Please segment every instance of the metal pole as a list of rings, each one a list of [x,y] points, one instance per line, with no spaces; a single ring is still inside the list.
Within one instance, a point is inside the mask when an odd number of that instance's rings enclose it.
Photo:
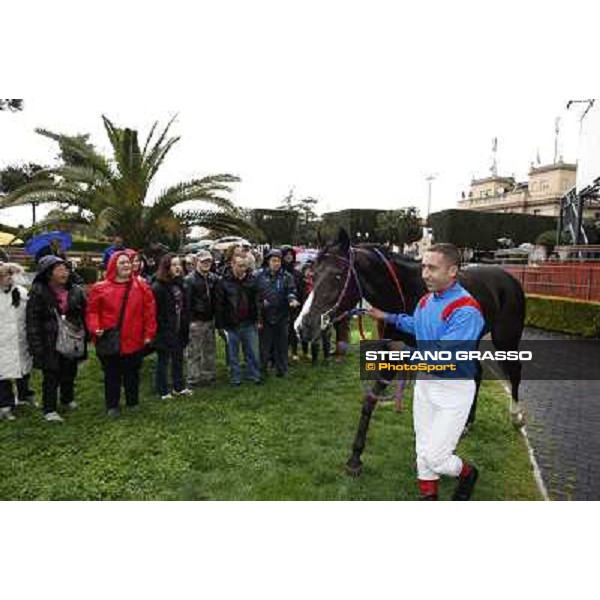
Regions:
[[[563,226],[564,228],[564,221],[563,223],[564,217],[565,203],[564,198],[561,198],[560,201],[559,214],[558,225],[557,240],[556,245],[559,246],[561,245]]]
[[[432,197],[432,184],[434,180],[435,182],[436,177],[435,175],[431,175],[426,178],[426,180],[428,183],[428,197],[427,214],[427,218],[429,217],[431,213]]]
[[[577,220],[576,243],[577,246],[581,245],[582,241],[581,237],[583,222],[583,214],[584,210],[585,198],[581,196],[578,197]]]

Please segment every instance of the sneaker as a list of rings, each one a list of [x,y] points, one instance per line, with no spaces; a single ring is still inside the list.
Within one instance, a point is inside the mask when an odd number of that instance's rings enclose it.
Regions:
[[[161,396],[161,400],[165,401],[170,400],[174,399],[173,398],[172,394],[168,393],[170,394],[168,394]]]
[[[456,490],[452,499],[454,501],[468,501],[470,500],[476,483],[478,479],[479,473],[478,469],[472,465],[468,474],[459,478]]]
[[[109,409],[107,412],[107,417],[111,419],[115,419],[120,417],[120,410],[117,408],[112,408],[114,409]]]
[[[74,401],[73,401],[69,403],[65,406],[69,409],[68,410],[72,411],[77,410],[78,406],[78,403]]]
[[[5,420],[10,421],[14,421],[16,418],[12,412],[12,408],[8,407],[0,409],[0,421]]]
[[[190,397],[188,396],[193,396],[194,392],[191,390],[187,388],[180,391],[173,391],[173,395],[176,396],[185,396]]]
[[[44,415],[44,417],[45,421],[48,422],[63,423],[64,419],[56,412],[51,412]]]

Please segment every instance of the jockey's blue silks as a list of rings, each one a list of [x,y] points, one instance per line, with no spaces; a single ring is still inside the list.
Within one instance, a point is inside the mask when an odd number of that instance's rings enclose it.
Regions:
[[[466,350],[475,350],[484,330],[485,323],[479,303],[457,282],[441,293],[432,293],[423,297],[416,308],[414,315],[400,314],[386,314],[384,321],[399,330],[414,335],[417,340],[418,350]],[[458,362],[458,372],[452,375],[453,378],[474,378],[477,368],[473,361]],[[452,342],[461,342],[453,345]]]

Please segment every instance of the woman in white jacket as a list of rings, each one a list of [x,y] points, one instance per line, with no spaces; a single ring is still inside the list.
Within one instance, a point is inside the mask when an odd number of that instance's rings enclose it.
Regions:
[[[28,384],[29,376],[32,366],[32,359],[28,351],[25,322],[27,295],[27,289],[15,283],[15,278],[22,274],[22,269],[18,265],[7,263],[0,263],[0,420],[14,420],[15,395],[12,381],[16,381],[19,401],[24,402],[32,400]]]

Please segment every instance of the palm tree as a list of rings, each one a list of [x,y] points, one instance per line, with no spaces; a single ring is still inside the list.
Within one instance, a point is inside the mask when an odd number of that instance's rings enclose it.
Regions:
[[[164,190],[152,202],[148,201],[149,188],[168,154],[181,137],[167,137],[173,119],[154,140],[158,124],[154,124],[142,148],[139,144],[137,130],[117,128],[107,117],[103,116],[104,126],[112,148],[112,158],[106,158],[87,142],[87,136],[67,136],[37,128],[37,133],[58,143],[64,156],[68,155],[73,159],[58,166],[40,171],[39,177],[0,200],[0,208],[34,202],[41,204],[56,203],[59,207],[50,218],[38,224],[36,230],[53,225],[66,226],[70,224],[86,225],[95,232],[105,235],[122,235],[128,246],[140,248],[165,235],[177,238],[182,229],[195,225],[206,226],[219,232],[252,235],[254,230],[227,196],[232,192],[231,184],[239,182],[239,178],[228,174],[213,175],[178,183]],[[201,201],[211,207],[203,210],[189,210],[179,216],[173,209],[190,201]]]

